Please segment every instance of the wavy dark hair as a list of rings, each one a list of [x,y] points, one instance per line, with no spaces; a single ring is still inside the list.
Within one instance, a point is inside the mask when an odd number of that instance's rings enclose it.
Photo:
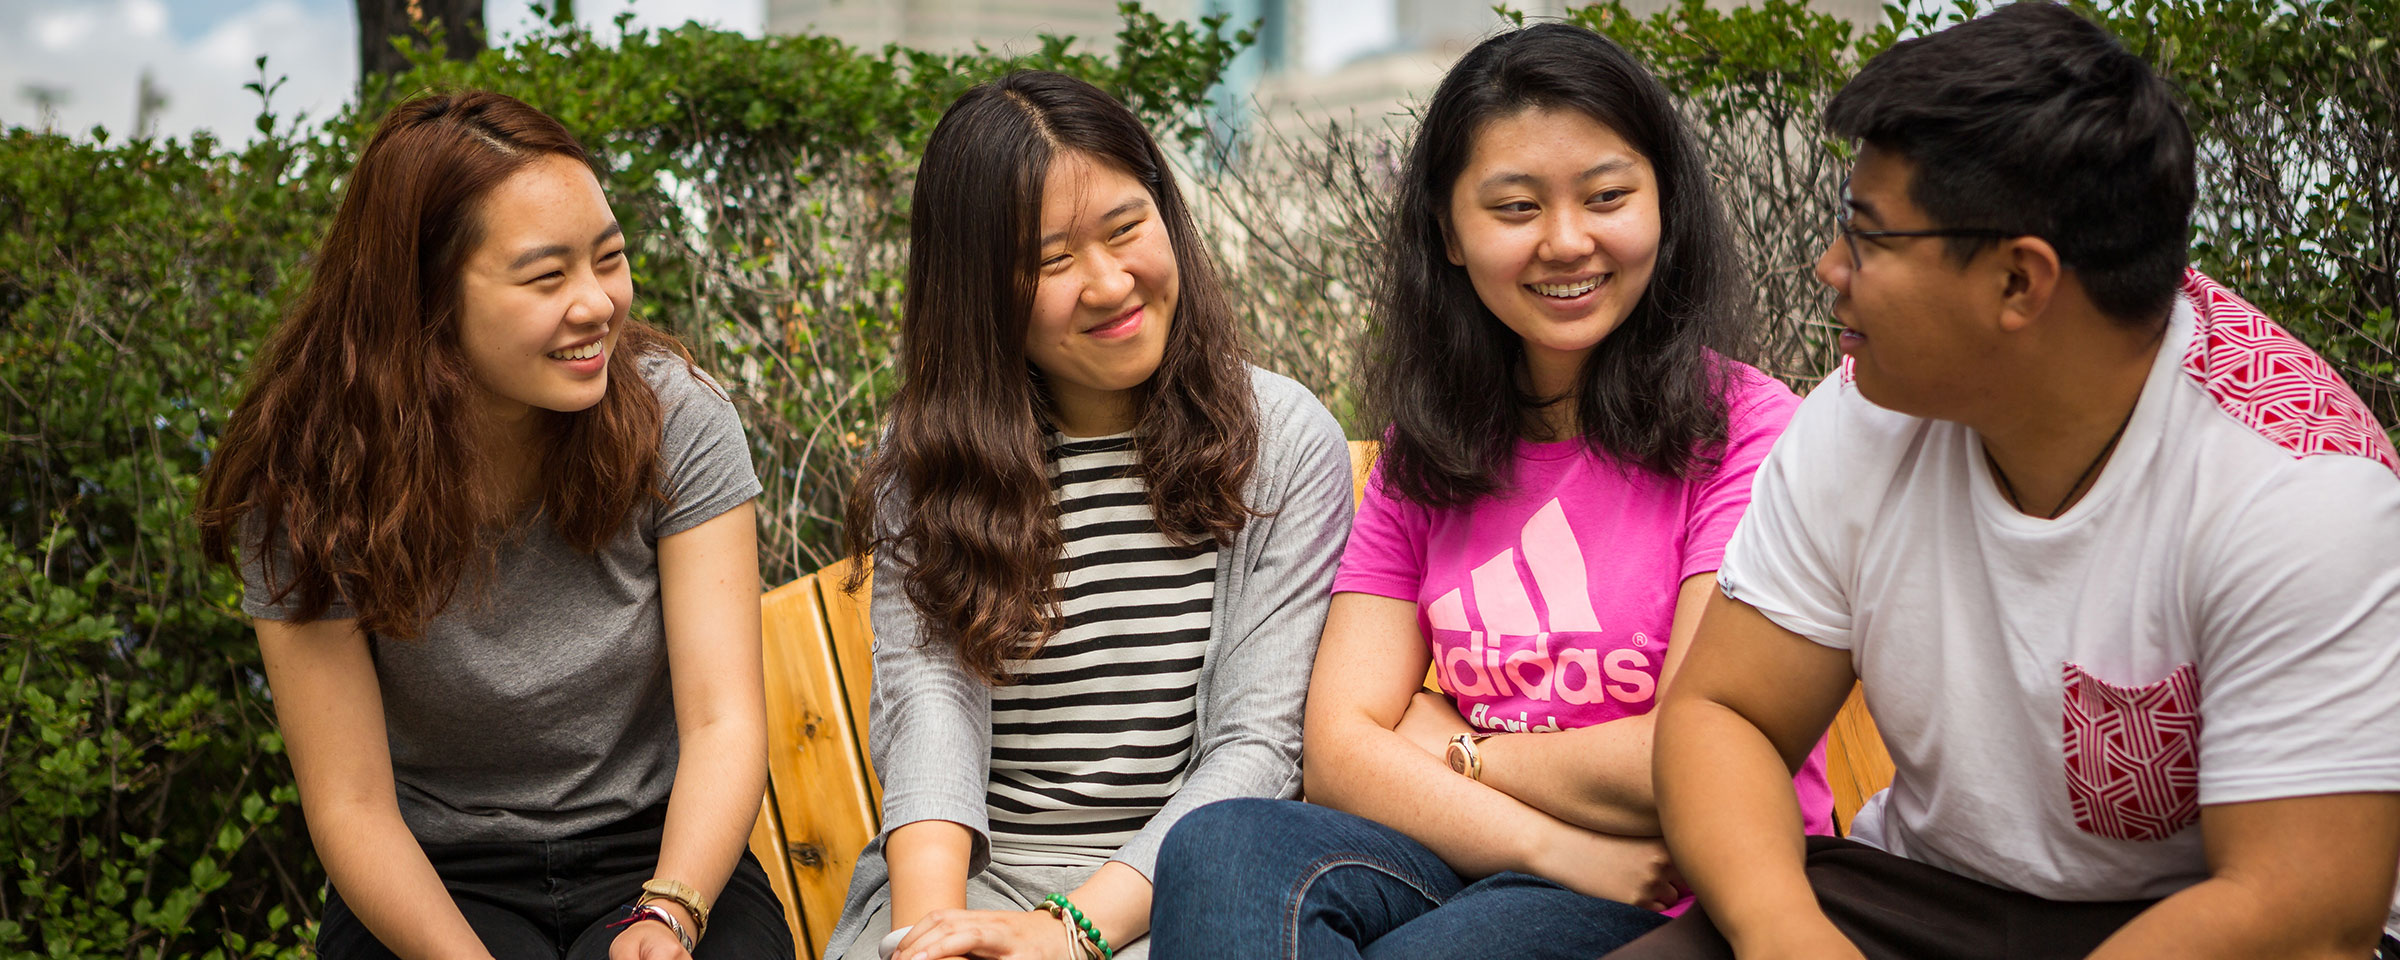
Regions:
[[[1135,116],[1101,89],[1055,72],[1022,71],[975,87],[951,105],[929,139],[914,190],[900,361],[905,376],[889,414],[887,433],[847,498],[846,545],[854,559],[876,552],[901,564],[907,597],[970,671],[992,684],[1012,682],[1011,663],[1030,656],[1059,628],[1054,579],[1063,544],[1049,482],[1044,438],[1051,421],[1047,393],[1024,351],[1036,285],[1042,191],[1052,162],[1070,150],[1145,183],[1171,243],[1179,276],[1179,298],[1159,369],[1136,390],[1138,468],[1160,529],[1180,542],[1227,544],[1254,513],[1242,498],[1257,457],[1258,422],[1234,310],[1160,150]]]
[[[490,567],[508,508],[476,481],[490,470],[488,451],[474,443],[477,384],[459,345],[462,266],[481,239],[480,202],[490,190],[541,156],[560,155],[591,165],[585,149],[554,119],[510,96],[476,91],[424,97],[398,105],[385,117],[350,174],[347,192],[317,253],[310,283],[273,332],[203,476],[196,512],[204,554],[215,563],[232,563],[235,544],[263,570],[273,602],[290,604],[294,622],[318,621],[337,599],[354,609],[361,630],[406,640]],[[636,367],[641,357],[663,350],[690,359],[673,337],[628,318],[608,363],[608,389],[595,407],[573,413],[542,411],[542,512],[572,547],[596,551],[645,500],[662,500],[659,401]]]
[[[1661,236],[1654,272],[1632,313],[1587,356],[1573,395],[1581,438],[1594,450],[1667,476],[1685,477],[1709,466],[1708,446],[1726,436],[1725,390],[1733,361],[1750,359],[1754,310],[1742,290],[1743,268],[1711,186],[1705,156],[1661,86],[1632,55],[1600,34],[1564,23],[1543,23],[1494,36],[1477,45],[1450,70],[1429,102],[1401,175],[1367,347],[1365,406],[1372,421],[1390,424],[1381,462],[1385,481],[1406,499],[1434,506],[1462,505],[1507,487],[1513,451],[1530,412],[1563,399],[1530,396],[1518,379],[1523,343],[1480,299],[1464,269],[1446,258],[1445,234],[1453,190],[1479,134],[1489,123],[1527,109],[1577,110],[1618,134],[1649,161],[1657,174]]]

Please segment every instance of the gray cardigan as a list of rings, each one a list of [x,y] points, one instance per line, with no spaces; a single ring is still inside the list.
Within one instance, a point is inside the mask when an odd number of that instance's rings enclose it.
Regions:
[[[1207,803],[1233,797],[1297,797],[1304,697],[1333,582],[1353,517],[1348,449],[1338,423],[1306,388],[1285,377],[1254,368],[1250,371],[1260,427],[1258,461],[1245,496],[1249,507],[1267,515],[1251,519],[1219,555],[1209,641],[1199,676],[1194,752],[1186,780],[1158,814],[1112,857],[1151,877],[1163,836],[1183,815]],[[873,584],[874,668],[868,746],[884,789],[882,831],[860,854],[841,918],[828,942],[837,950],[855,939],[865,919],[888,900],[889,875],[882,849],[892,829],[933,818],[966,825],[974,837],[969,873],[980,873],[990,860],[986,809],[991,735],[989,689],[963,669],[947,644],[927,643],[925,623],[902,591],[902,573],[888,558],[878,557]]]

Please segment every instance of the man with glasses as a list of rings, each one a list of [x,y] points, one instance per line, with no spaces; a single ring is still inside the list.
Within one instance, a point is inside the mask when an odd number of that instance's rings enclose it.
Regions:
[[[1836,290],[1844,365],[1808,397],[1764,466],[1686,664],[1662,703],[1655,768],[1666,838],[1702,907],[1614,956],[1634,958],[2368,957],[2375,949],[2400,854],[2400,461],[2363,404],[2324,362],[2226,288],[2186,267],[2195,184],[2192,136],[2164,83],[2110,36],[2065,7],[2028,2],[1893,48],[1868,64],[1828,107],[1830,129],[1861,145],[1818,276]],[[1789,774],[1825,729],[1858,679],[1898,768],[1893,785],[1858,814],[1851,839],[1803,838]]]

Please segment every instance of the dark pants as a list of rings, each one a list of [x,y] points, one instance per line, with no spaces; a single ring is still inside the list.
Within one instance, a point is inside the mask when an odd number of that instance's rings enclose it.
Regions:
[[[1324,807],[1292,801],[1243,799],[1222,801],[1196,810],[1178,822],[1165,840],[1158,862],[1153,904],[1152,960],[1192,958],[1391,958],[1395,960],[1508,957],[1589,960],[1665,922],[1662,916],[1633,906],[1581,895],[1534,876],[1506,872],[1469,883],[1421,844],[1379,823]]]
[[[613,938],[624,930],[607,926],[624,918],[642,883],[653,877],[661,841],[664,808],[656,808],[620,823],[561,840],[424,844],[424,850],[466,920],[497,960],[605,960]],[[695,960],[793,957],[795,950],[782,908],[758,862],[746,850],[712,907],[707,937],[697,946]],[[353,914],[336,891],[329,891],[316,945],[322,960],[386,960],[395,956]]]
[[[1834,925],[1870,960],[2047,960],[2085,957],[2114,932],[2157,901],[2062,902],[1995,887],[1848,840],[1810,836],[1805,870],[1820,905]],[[1612,955],[1607,960],[1734,960],[1734,953],[1700,906]]]

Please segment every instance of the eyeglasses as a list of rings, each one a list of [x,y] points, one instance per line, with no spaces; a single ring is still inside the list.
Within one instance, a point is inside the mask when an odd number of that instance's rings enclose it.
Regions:
[[[1834,209],[1835,224],[1848,246],[1853,271],[1858,270],[1863,263],[1857,241],[1862,237],[1873,239],[1930,237],[2003,239],[2026,235],[2021,231],[2010,231],[1982,228],[1955,228],[1924,230],[1861,230],[1852,226],[1850,176],[1846,175],[1841,182],[1840,195]]]

